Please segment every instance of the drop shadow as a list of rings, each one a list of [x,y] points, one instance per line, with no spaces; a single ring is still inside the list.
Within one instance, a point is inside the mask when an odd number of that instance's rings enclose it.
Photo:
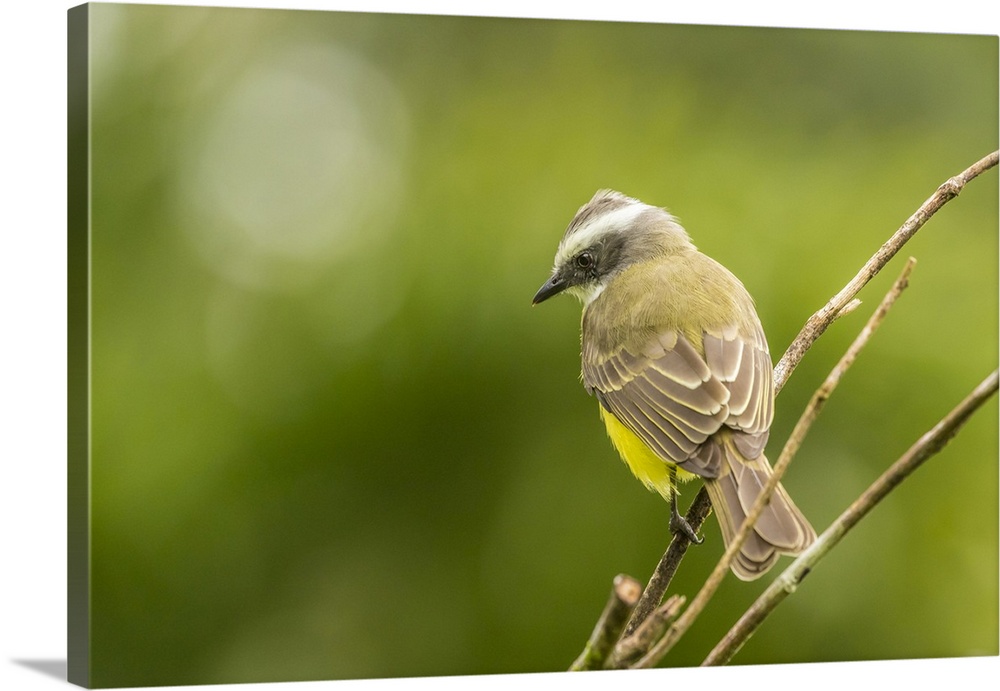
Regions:
[[[67,681],[68,663],[66,659],[13,659],[12,662],[40,673],[63,681]]]

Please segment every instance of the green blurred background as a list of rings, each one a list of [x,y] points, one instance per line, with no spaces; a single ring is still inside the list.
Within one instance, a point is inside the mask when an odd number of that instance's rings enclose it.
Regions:
[[[612,187],[676,213],[700,247],[739,275],[755,297],[776,360],[801,326],[941,183],[997,147],[997,37],[141,6],[91,5],[93,405],[92,526],[92,669],[96,685],[176,684],[564,670],[582,648],[619,571],[645,581],[668,541],[668,507],[634,480],[608,444],[593,401],[578,382],[578,304],[567,298],[530,308],[568,220],[598,187]],[[998,654],[998,406],[992,400],[945,450],[900,487],[827,558],[738,654],[738,664]],[[919,258],[910,288],[832,398],[786,477],[786,486],[821,531],[914,441],[998,365],[998,194],[994,169],[936,215],[904,251]],[[800,411],[901,268],[900,257],[862,293],[862,308],[836,324],[811,351],[780,396],[769,454],[775,457]],[[774,575],[749,585],[729,578],[703,617],[663,664],[695,666]],[[672,590],[692,597],[723,549],[712,518],[704,545],[690,552]]]

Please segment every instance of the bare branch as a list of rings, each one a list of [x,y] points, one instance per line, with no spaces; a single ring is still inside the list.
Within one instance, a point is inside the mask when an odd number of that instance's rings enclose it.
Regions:
[[[632,635],[625,634],[616,646],[607,667],[619,669],[625,667],[631,661],[647,651],[652,644],[659,638],[667,627],[675,621],[685,601],[684,597],[680,595],[673,595],[661,606],[656,608],[645,618]]]
[[[674,536],[667,550],[657,565],[624,630],[623,639],[631,636],[660,603],[691,542],[682,532],[678,531]],[[711,503],[706,489],[702,487],[689,508],[685,518],[696,533],[711,511]]]
[[[998,389],[998,373],[996,369],[956,407],[920,439],[886,471],[804,552],[769,586],[704,660],[702,666],[727,664],[765,619],[801,582],[823,557],[830,552],[851,529],[876,505],[917,468],[928,459],[939,452],[958,432],[968,420]]]
[[[811,316],[775,367],[774,373],[775,391],[780,391],[811,345],[819,338],[862,288],[868,283],[937,210],[960,193],[967,183],[989,168],[997,165],[999,152],[993,152],[943,184],[921,206],[881,247],[868,261],[850,282],[821,309]]]
[[[583,651],[570,667],[569,671],[601,669],[620,635],[628,617],[638,600],[641,590],[640,582],[628,575],[620,574],[614,580],[611,595]]]
[[[770,489],[776,486],[790,461],[798,451],[809,429],[847,370],[882,322],[897,299],[909,284],[909,277],[917,261],[910,256],[901,273],[861,331],[821,385],[814,393],[785,444],[775,465],[773,476],[766,485],[762,494],[770,495]],[[746,523],[755,516],[751,512]]]
[[[907,286],[910,273],[915,263],[911,257],[901,274],[860,333],[813,396],[783,448],[770,477],[748,513],[746,518],[707,580],[688,608],[648,653],[632,667],[650,667],[656,664],[686,632],[703,610],[718,588],[726,574],[732,560],[739,551],[760,515],[766,506],[773,492],[800,446],[807,432],[843,376],[879,326],[898,297]]]

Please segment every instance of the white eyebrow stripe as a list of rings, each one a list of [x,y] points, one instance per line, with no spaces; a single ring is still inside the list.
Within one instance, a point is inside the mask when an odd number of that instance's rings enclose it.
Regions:
[[[593,245],[602,237],[613,229],[625,227],[634,221],[639,215],[648,210],[656,208],[640,202],[634,202],[597,217],[564,239],[560,244],[555,259],[556,268],[581,251]]]

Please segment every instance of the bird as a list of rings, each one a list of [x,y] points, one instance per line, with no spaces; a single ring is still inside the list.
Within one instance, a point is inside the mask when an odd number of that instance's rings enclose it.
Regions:
[[[534,306],[562,292],[581,300],[581,376],[586,391],[595,397],[610,440],[635,477],[670,503],[670,530],[702,542],[677,508],[677,482],[702,478],[719,523],[724,543],[728,546],[773,471],[764,451],[774,414],[774,389],[768,344],[752,298],[736,275],[696,248],[683,226],[670,212],[609,189],[601,189],[575,213],[558,246],[552,273],[531,299]],[[767,572],[782,554],[798,555],[816,539],[816,532],[780,483],[730,566],[739,580],[752,581]]]

